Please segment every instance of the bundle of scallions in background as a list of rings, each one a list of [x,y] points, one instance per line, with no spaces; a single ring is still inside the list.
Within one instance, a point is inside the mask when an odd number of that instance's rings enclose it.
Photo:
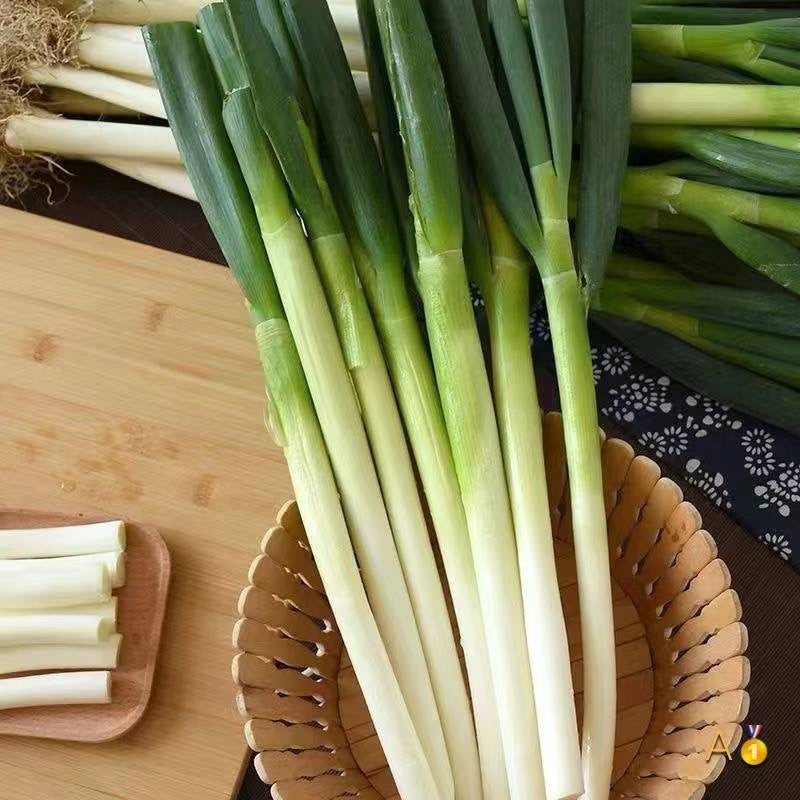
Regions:
[[[142,24],[167,20],[192,20],[204,2],[193,0],[0,0],[0,196],[17,198],[32,184],[50,185],[65,178],[56,158],[90,160],[157,187],[193,199],[194,195],[166,119],[142,37]],[[343,33],[342,39],[362,93],[367,85],[363,53],[359,37]],[[355,8],[332,0],[334,14],[342,31],[352,31],[357,24]]]
[[[620,223],[629,233],[623,238],[626,251],[646,259],[611,259],[611,276],[595,300],[595,319],[635,352],[694,389],[795,433],[800,432],[800,343],[796,321],[800,310],[800,113],[798,86],[800,55],[800,8],[797,3],[675,0],[634,0],[632,8],[634,74],[630,166],[624,184]]]
[[[530,2],[526,22],[515,1],[429,0],[362,0],[358,9],[378,137],[377,147],[326,0],[230,0],[202,8],[195,23],[148,24],[144,37],[172,131],[194,190],[247,301],[263,366],[270,428],[285,454],[312,550],[388,761],[403,800],[577,798],[607,800],[612,774],[616,710],[615,650],[598,424],[586,322],[586,297],[596,289],[616,231],[618,198],[626,162],[630,89],[629,2],[586,2],[582,49],[593,59],[610,35],[618,43],[603,70],[592,70],[585,82],[581,137],[588,143],[578,178],[576,268],[568,218],[573,149],[574,50],[563,2]],[[540,417],[528,333],[530,287],[537,273],[550,314],[563,412],[583,639],[583,731],[579,741],[566,633],[555,569]],[[456,643],[422,510],[422,492],[429,507],[465,654],[467,681],[461,681]],[[469,278],[481,285],[491,316],[489,369],[485,361],[469,295]],[[414,292],[421,300],[422,320],[415,313]]]

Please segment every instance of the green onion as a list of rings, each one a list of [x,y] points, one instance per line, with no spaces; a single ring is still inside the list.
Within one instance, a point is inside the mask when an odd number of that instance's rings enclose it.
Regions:
[[[260,238],[260,226],[221,119],[222,99],[217,90],[210,63],[191,23],[179,23],[146,27],[145,39],[174,133],[202,207],[249,305],[263,366],[269,401],[269,422],[274,436],[284,450],[308,536],[326,591],[393,773],[403,796],[426,800],[439,795],[361,582],[323,435],[281,302],[296,316],[297,293],[314,287],[313,282],[303,283],[304,247],[302,232],[287,244],[287,255],[299,260],[281,259],[281,298]],[[334,420],[341,433],[326,443],[340,446],[339,457],[360,464],[359,486],[367,486],[372,465],[354,397],[322,293],[317,291],[317,306],[297,328],[300,341],[309,331],[324,334],[310,343],[321,348],[317,371],[338,385],[343,394],[327,393],[321,406],[345,412]],[[295,213],[286,202],[270,208],[269,214]],[[313,304],[313,295],[304,294],[304,303]]]
[[[736,128],[721,129],[726,132],[739,137],[753,141],[784,148],[796,151],[800,151],[800,136],[796,131],[778,130],[766,128],[754,128],[734,127]]]
[[[632,127],[631,142],[638,146],[662,150],[680,151],[691,155],[705,163],[734,174],[780,188],[791,189],[796,193],[800,184],[800,152],[752,141],[718,130],[688,126],[648,125],[636,125]]]
[[[350,248],[315,148],[302,118],[297,112],[299,105],[278,70],[273,69],[276,55],[263,31],[253,24],[252,0],[230,0],[227,5],[250,83],[258,120],[267,134],[306,227],[316,263],[366,425],[374,460],[381,486],[365,469],[369,449],[360,463],[345,454],[348,463],[338,463],[339,446],[329,441],[329,450],[343,493],[344,505],[370,600],[442,798],[453,797],[453,783],[444,736],[410,596],[392,539],[418,535],[415,526],[424,524],[413,511],[420,504],[400,418],[374,326],[357,276]],[[267,148],[256,149],[258,136],[242,126],[239,134],[248,133],[237,150],[240,163],[251,175],[251,195],[264,180],[259,178],[267,168]],[[347,493],[347,485],[371,488],[370,498]],[[271,238],[286,228],[262,222],[263,233]],[[263,216],[272,212],[272,198],[262,190]],[[300,224],[293,212],[282,223],[299,232]],[[413,556],[413,548],[404,542],[399,550]],[[318,408],[324,433],[328,431],[322,411]],[[387,502],[384,511],[380,488]]]
[[[636,281],[670,281],[685,284],[689,284],[689,279],[678,271],[666,265],[646,259],[618,253],[613,253],[609,261],[609,268],[608,273],[610,277]]]
[[[718,240],[703,237],[713,235],[706,227],[704,232],[681,232],[677,229],[672,229],[655,226],[654,230],[636,229],[635,238],[638,243],[655,256],[659,257],[680,273],[699,282],[781,293],[781,289],[767,277],[756,271],[739,259]],[[691,219],[674,215],[667,215],[668,219],[692,222]],[[641,209],[647,213],[652,209]],[[665,212],[654,212],[661,215]]]
[[[651,169],[629,169],[623,188],[623,201],[628,203],[659,208],[685,214],[705,223],[723,243],[743,261],[761,272],[778,284],[796,293],[800,293],[800,250],[785,240],[754,226],[794,233],[800,232],[800,199],[769,196],[672,177]]]
[[[592,66],[583,73],[580,176],[576,235],[576,256],[586,295],[590,300],[602,284],[618,225],[621,188],[627,162],[630,131],[631,35],[630,0],[585,0],[584,62]]]
[[[608,797],[614,746],[615,686],[613,623],[596,410],[583,299],[572,256],[567,217],[572,127],[569,73],[565,67],[568,48],[563,4],[546,0],[529,3],[529,18],[547,118],[548,153],[543,161],[526,148],[535,194],[534,206],[470,5],[459,0],[434,0],[428,9],[448,83],[482,180],[506,222],[535,261],[541,275],[550,318],[565,427],[572,502],[584,642],[585,693],[583,771],[587,799]],[[526,89],[512,83],[535,83],[515,39],[505,35],[498,45],[520,125],[530,118],[520,103]],[[541,131],[527,131],[527,140],[532,141]],[[505,28],[495,24],[495,35],[500,37]]]
[[[761,334],[761,340],[757,343],[758,335],[752,334],[753,344],[749,350],[742,349],[739,342],[732,342],[733,327],[705,321],[688,315],[666,310],[641,302],[618,289],[612,282],[604,287],[595,304],[597,310],[611,313],[658,328],[711,355],[735,365],[740,366],[796,389],[800,388],[800,367],[795,363],[779,360],[761,352],[765,337],[770,338],[767,334]]]
[[[639,51],[633,55],[633,79],[640,82],[649,81],[661,82],[670,81],[685,83],[706,83],[757,84],[761,81],[754,76],[715,64],[708,64],[681,58],[676,58],[653,52]]]
[[[787,128],[800,127],[800,87],[787,86],[666,83],[634,83],[632,89],[632,121],[636,123],[657,124],[720,126],[783,127]]]
[[[633,26],[633,46],[636,51],[654,52],[669,56],[723,64],[752,73],[772,82],[797,85],[800,81],[800,71],[792,63],[791,50],[788,58],[777,50],[769,52],[769,46],[780,48],[796,48],[800,43],[800,19],[780,19],[737,25],[672,25],[638,24]]]
[[[454,136],[441,73],[422,11],[415,0],[380,0],[375,6],[390,81],[402,135],[416,224],[418,253],[417,282],[422,298],[435,372],[467,520],[488,651],[503,654],[490,660],[501,729],[511,798],[542,797],[544,792],[530,672],[528,666],[521,592],[512,521],[496,419],[468,289],[462,250],[463,231]],[[473,35],[480,46],[478,51],[486,60],[471,2],[467,0]]]
[[[674,280],[670,274],[667,281],[663,279],[664,266],[640,260],[641,277],[614,282],[639,300],[676,311],[680,311],[703,319],[786,336],[800,336],[800,300],[786,292],[758,290]]]
[[[705,7],[695,8],[678,5],[656,5],[649,2],[633,2],[633,21],[637,23],[681,24],[708,25],[712,24],[727,25],[798,16],[799,8],[747,8]]]
[[[574,704],[571,700],[572,682],[565,678],[569,670],[569,654],[564,617],[552,611],[558,609],[559,595],[547,494],[542,429],[530,344],[529,325],[530,257],[516,240],[490,198],[484,193],[484,214],[490,246],[490,261],[486,268],[472,271],[485,299],[490,337],[493,388],[516,534],[530,659],[545,774],[550,797],[567,797],[580,792],[583,781]]]
[[[428,425],[439,423],[439,433],[446,435],[436,397],[433,376],[405,286],[403,250],[395,223],[392,204],[375,147],[325,0],[283,0],[284,13],[318,114],[326,152],[343,199],[342,205],[360,241],[356,263],[379,328],[401,406],[413,413],[405,415],[412,444],[427,436]],[[461,674],[449,617],[419,500],[405,503],[406,518],[391,518],[419,627],[448,748],[458,798],[481,798],[481,774],[469,700]],[[449,504],[444,510],[446,525],[440,537],[446,562],[455,570],[450,584],[472,586],[472,596],[458,610],[474,613],[479,606],[464,517]],[[432,507],[438,494],[445,494],[436,468],[426,470]],[[399,442],[387,452],[386,470],[398,471],[403,448]],[[422,394],[415,389],[421,385],[408,380],[409,371],[428,374],[427,390]],[[440,460],[442,453],[431,452],[423,442],[421,457]],[[449,476],[450,486],[458,492],[454,469]],[[410,459],[404,472],[413,481]],[[464,620],[465,626],[475,625],[480,619]],[[497,736],[498,727],[493,724],[491,734]],[[438,443],[446,447],[446,437]]]
[[[691,180],[756,193],[795,196],[795,187],[779,186],[754,179],[690,158],[678,158],[657,165],[656,169],[666,174]]]
[[[694,390],[713,397],[742,412],[750,414],[800,436],[800,423],[797,412],[800,402],[800,393],[761,376],[708,355],[682,341],[653,328],[612,315],[595,312],[593,317],[597,323],[625,344],[628,349]]]

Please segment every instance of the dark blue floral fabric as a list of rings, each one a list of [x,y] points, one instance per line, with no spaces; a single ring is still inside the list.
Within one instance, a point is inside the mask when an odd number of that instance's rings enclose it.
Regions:
[[[610,422],[624,433],[627,440],[675,472],[733,517],[779,558],[800,568],[800,439],[786,432],[693,391],[631,353],[614,338],[596,326],[590,326],[593,365],[601,424]],[[532,313],[530,323],[531,340],[536,363],[554,369],[546,312],[541,308]],[[473,286],[473,302],[478,318],[482,316],[483,300]]]

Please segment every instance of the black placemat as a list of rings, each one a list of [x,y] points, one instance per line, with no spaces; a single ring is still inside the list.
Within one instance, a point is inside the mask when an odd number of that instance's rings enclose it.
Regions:
[[[736,756],[706,793],[707,800],[794,800],[800,796],[800,753],[795,740],[795,721],[800,713],[800,682],[797,675],[800,644],[800,577],[781,557],[780,548],[756,538],[759,530],[749,533],[724,512],[716,497],[709,498],[705,481],[691,486],[679,459],[666,452],[657,457],[703,515],[705,527],[714,534],[721,555],[731,570],[733,585],[741,598],[751,642],[747,654],[752,662],[751,707],[746,723],[764,723],[763,738],[769,748],[769,757],[761,767],[749,768]],[[31,192],[18,207],[64,221],[204,259],[221,262],[221,255],[196,204],[151,188],[91,164],[79,162],[65,165],[75,174],[67,198],[52,206],[43,191]],[[602,400],[603,383],[599,384],[601,406],[613,409],[603,419],[603,426],[612,434],[620,434],[645,453],[649,445],[637,440],[648,431],[636,427],[635,418],[615,420],[613,406]],[[557,399],[546,353],[540,357],[538,351],[542,406],[557,408]],[[270,793],[250,768],[246,773],[237,800],[266,800]],[[656,408],[645,413],[663,415],[662,423],[668,428],[672,414],[685,413],[687,409],[674,407],[673,399],[661,401],[673,404],[669,409]],[[733,509],[739,493],[749,489],[732,485],[725,487]],[[788,514],[787,535],[800,535],[796,521],[799,507],[793,520]],[[636,362],[632,374],[652,377],[643,362]],[[593,344],[606,349],[615,343],[593,334]],[[676,387],[682,398],[692,394]],[[790,455],[798,460],[797,449]]]

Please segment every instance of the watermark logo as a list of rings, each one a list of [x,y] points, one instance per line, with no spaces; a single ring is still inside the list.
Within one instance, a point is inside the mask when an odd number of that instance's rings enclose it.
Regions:
[[[759,766],[766,760],[768,753],[767,745],[759,738],[763,730],[763,724],[747,725],[749,737],[741,746],[739,753],[742,760],[749,766]],[[706,754],[706,761],[710,760],[713,755],[725,754],[729,761],[733,760],[729,744],[725,740],[722,729],[717,729],[715,736]]]
[[[759,738],[763,729],[763,724],[747,725],[750,738],[743,743],[740,749],[740,755],[743,761],[750,766],[759,766],[766,760],[768,753],[767,745]]]

